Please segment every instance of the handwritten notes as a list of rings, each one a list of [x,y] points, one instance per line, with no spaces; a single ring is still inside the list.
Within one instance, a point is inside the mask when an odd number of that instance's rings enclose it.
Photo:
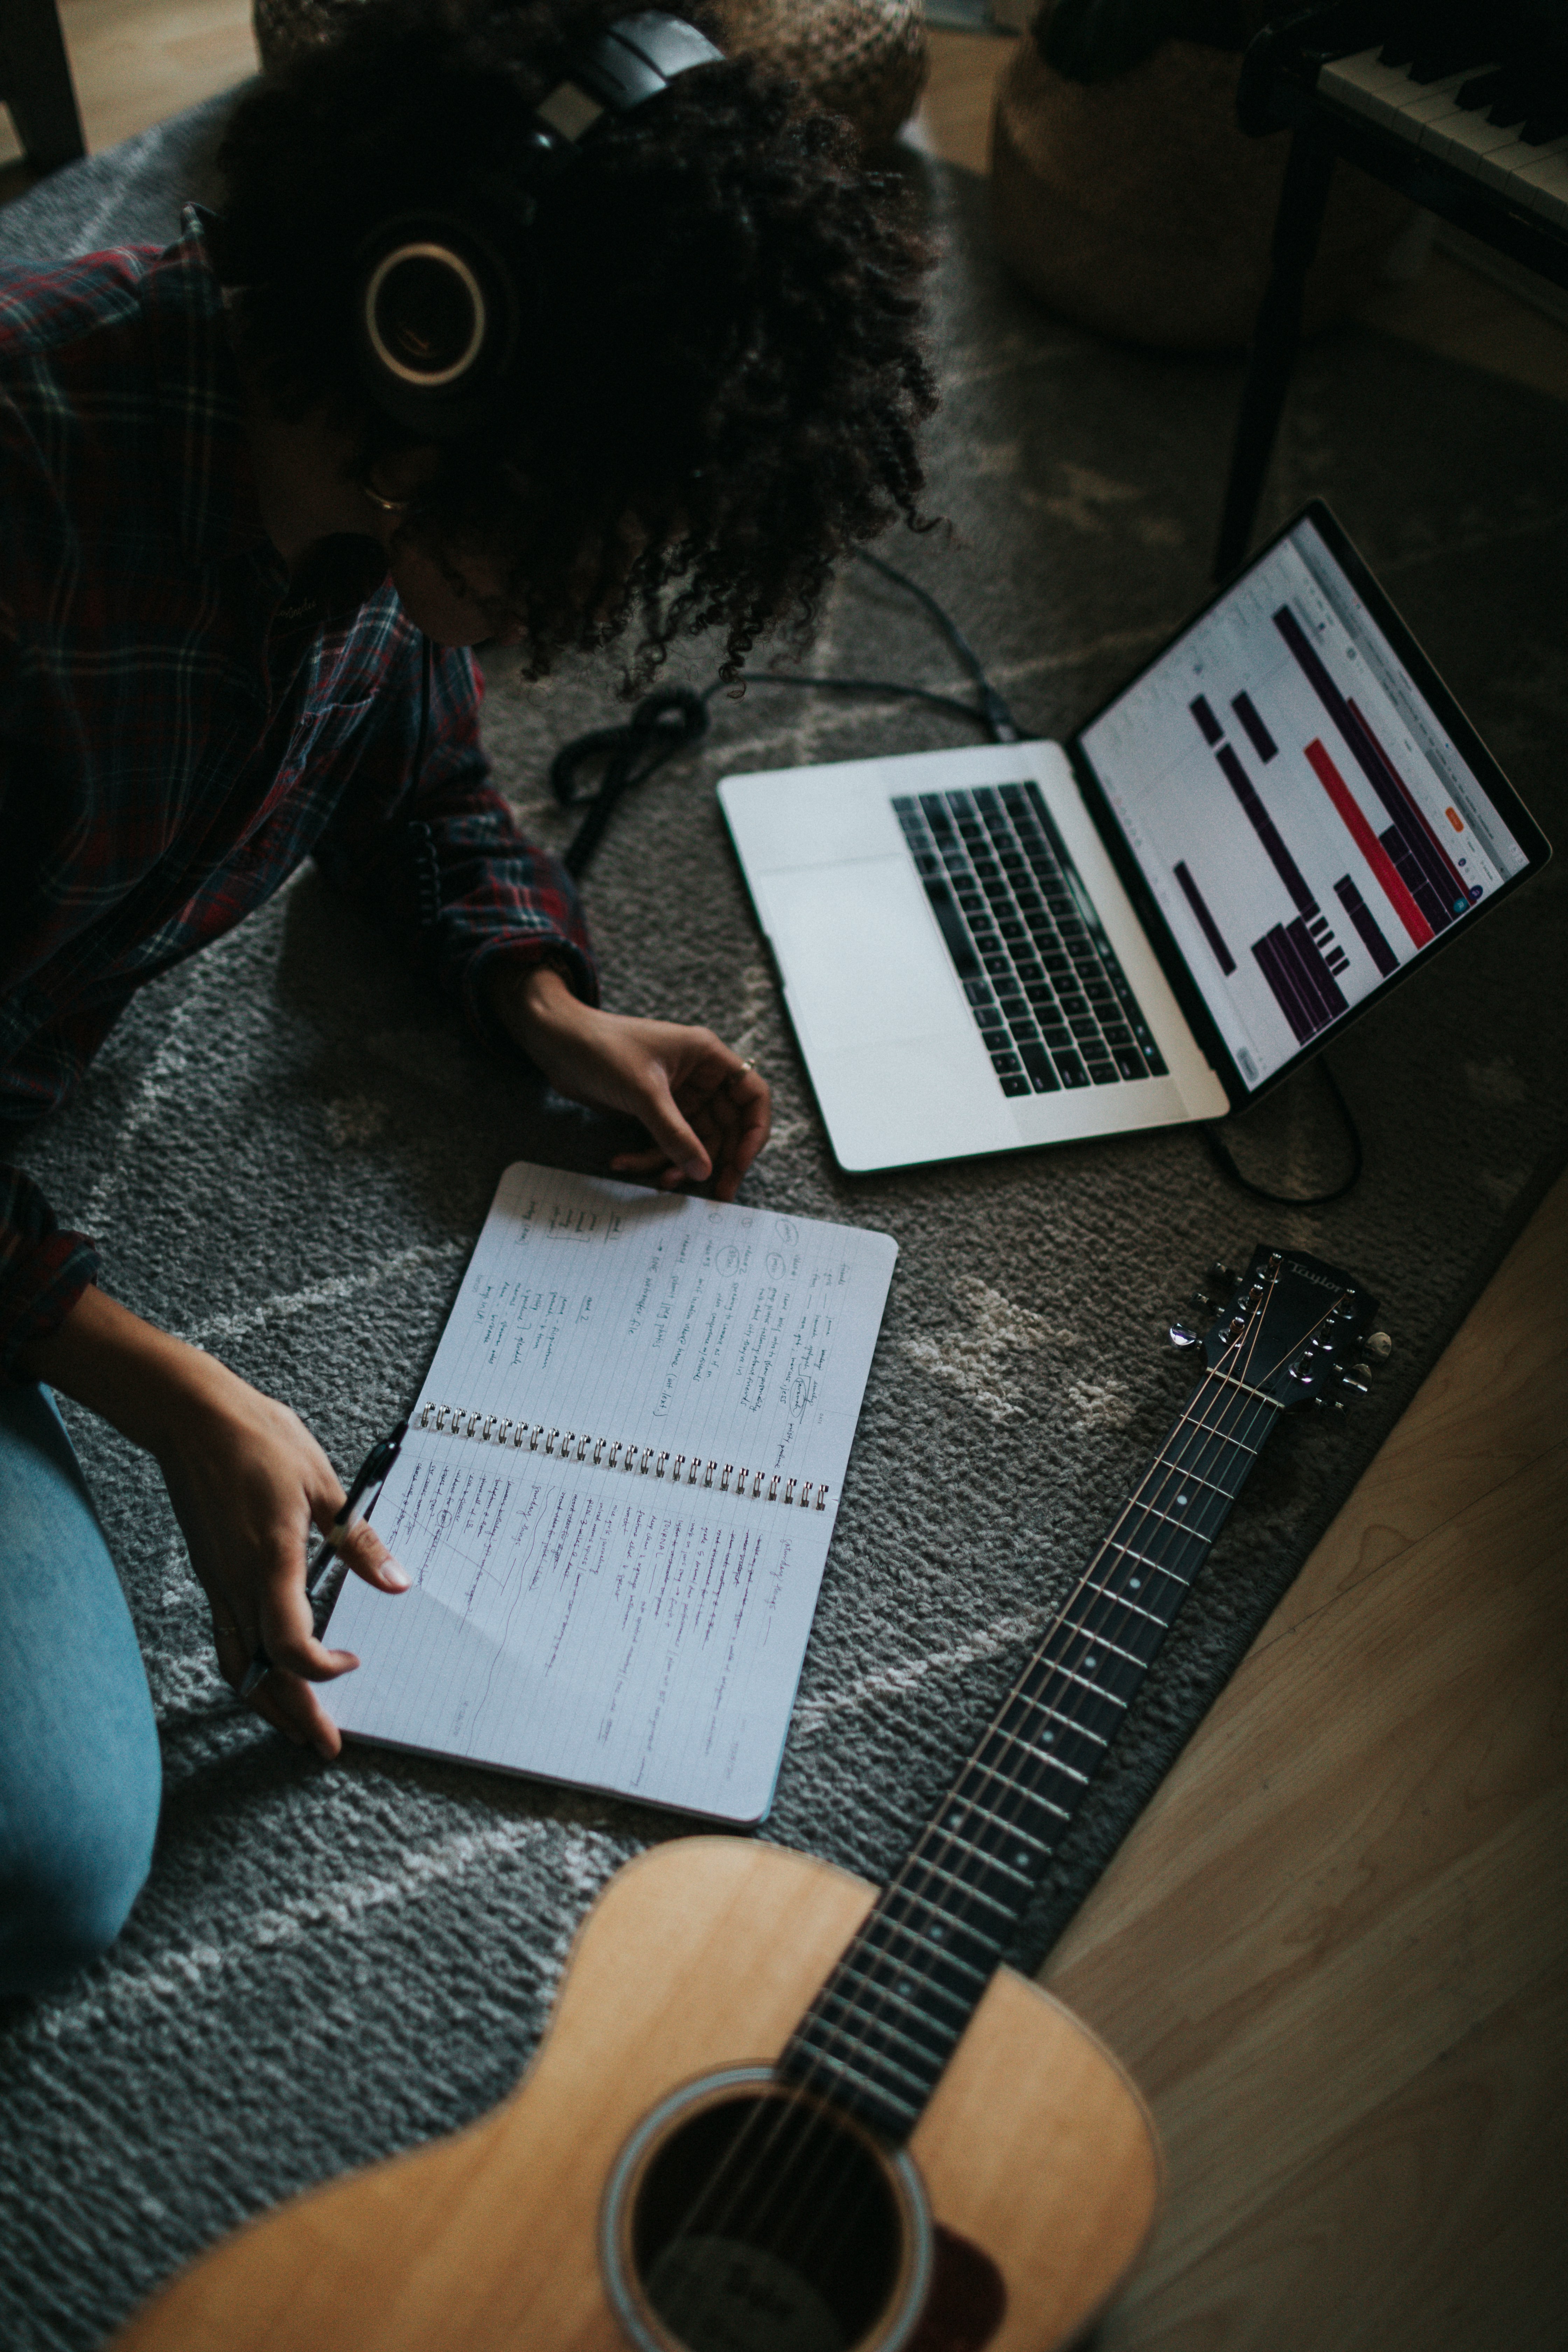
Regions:
[[[595,1787],[732,1821],[762,1819],[770,1800],[897,1247],[888,1236],[519,1165],[507,1170],[419,1398],[409,1438],[374,1517],[416,1583],[395,1602],[350,1580],[332,1619],[331,1640],[361,1653],[362,1669],[322,1694],[344,1732]],[[450,1433],[454,1411],[459,1425],[522,1426],[522,1443]],[[824,1510],[767,1500],[802,1484],[827,1489]]]

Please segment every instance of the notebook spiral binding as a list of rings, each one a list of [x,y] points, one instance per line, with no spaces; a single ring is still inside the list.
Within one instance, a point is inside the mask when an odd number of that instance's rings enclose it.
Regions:
[[[426,1403],[418,1416],[417,1426],[516,1449],[544,1453],[560,1460],[574,1459],[631,1474],[668,1478],[669,1483],[712,1488],[717,1475],[720,1492],[745,1495],[754,1497],[801,1508],[826,1509],[827,1486],[709,1459],[670,1452],[526,1423],[444,1404]]]

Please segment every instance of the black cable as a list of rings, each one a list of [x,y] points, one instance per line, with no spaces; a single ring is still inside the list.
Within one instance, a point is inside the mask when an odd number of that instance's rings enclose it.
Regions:
[[[647,782],[669,760],[704,739],[711,720],[708,706],[726,685],[716,680],[700,691],[687,688],[660,688],[637,705],[627,722],[590,731],[563,746],[552,761],[548,782],[562,807],[586,803],[585,814],[563,858],[572,877],[580,879],[624,793]],[[933,618],[976,684],[977,704],[930,689],[892,681],[776,672],[742,672],[738,682],[750,687],[779,686],[829,692],[874,694],[914,700],[977,723],[1000,743],[1021,740],[1021,731],[963,631],[925,588],[868,550],[857,549],[857,557],[914,597]],[[604,762],[599,785],[592,794],[577,793],[579,773],[588,762]]]
[[[977,687],[981,704],[978,715],[997,741],[1009,742],[1024,740],[1006,703],[989,680],[979,656],[956,622],[924,587],[868,548],[858,547],[854,551],[858,559],[892,582],[916,599],[929,613],[952,645]]]
[[[1299,1207],[1315,1207],[1339,1201],[1354,1186],[1363,1172],[1363,1149],[1359,1128],[1348,1103],[1326,1059],[1320,1057],[1317,1065],[1331,1091],[1341,1115],[1351,1145],[1352,1165],[1349,1175],[1334,1189],[1311,1196],[1289,1195],[1264,1188],[1243,1174],[1226,1143],[1222,1141],[1214,1124],[1205,1123],[1201,1130],[1210,1151],[1222,1171],[1254,1197],[1271,1204]]]
[[[562,747],[552,761],[548,781],[558,802],[564,807],[577,803],[575,786],[578,770],[595,757],[605,761],[600,784],[587,803],[586,813],[564,855],[563,863],[574,880],[582,876],[620,799],[630,789],[649,780],[668,760],[703,740],[710,728],[708,700],[714,688],[702,694],[684,687],[658,688],[637,706],[628,722],[588,732]]]

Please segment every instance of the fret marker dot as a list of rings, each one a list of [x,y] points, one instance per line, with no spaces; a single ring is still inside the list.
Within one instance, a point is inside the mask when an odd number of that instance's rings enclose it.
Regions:
[[[906,1979],[900,1981],[898,1988],[900,1996],[907,1998],[911,1997],[916,1990],[912,1980]]]
[[[1086,1669],[1094,1667],[1098,1662],[1095,1656],[1091,1654],[1086,1656],[1084,1663]]]
[[[941,1940],[945,1931],[941,1924],[933,1924],[929,1930],[929,1934],[931,1940]]]
[[[1019,1851],[1015,1854],[1015,1864],[1021,1869],[1026,1868],[1028,1857],[1026,1853]]]
[[[1184,1506],[1188,1503],[1189,1499],[1188,1496],[1184,1494],[1179,1494],[1175,1499],[1178,1506]]]
[[[1140,1589],[1142,1580],[1135,1577],[1130,1580],[1130,1589],[1133,1590]]]
[[[1054,1738],[1054,1732],[1049,1729],[1046,1729],[1041,1736],[1043,1743],[1050,1743]]]

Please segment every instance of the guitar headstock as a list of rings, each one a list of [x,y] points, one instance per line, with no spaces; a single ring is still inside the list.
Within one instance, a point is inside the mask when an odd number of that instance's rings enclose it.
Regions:
[[[1284,1410],[1343,1402],[1345,1393],[1365,1393],[1373,1364],[1387,1357],[1393,1345],[1385,1333],[1369,1331],[1377,1301],[1347,1274],[1304,1252],[1259,1245],[1239,1278],[1221,1265],[1211,1269],[1208,1291],[1198,1293],[1195,1305],[1218,1311],[1205,1333],[1181,1323],[1172,1325],[1172,1343],[1187,1349],[1201,1347],[1209,1370],[1242,1382]]]

